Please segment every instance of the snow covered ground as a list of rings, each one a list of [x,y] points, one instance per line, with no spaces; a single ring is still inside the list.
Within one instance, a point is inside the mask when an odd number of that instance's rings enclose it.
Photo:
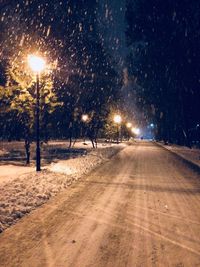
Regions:
[[[4,163],[4,165],[0,165],[0,187],[2,183],[7,183],[12,181],[13,180],[14,180],[20,176],[23,175],[33,172],[35,169],[34,167],[26,166],[18,166],[10,164],[5,165]]]
[[[137,141],[131,146],[127,147],[117,155],[89,175],[85,176],[81,181],[54,197],[45,205],[26,216],[15,225],[0,235],[0,266],[4,267],[19,266],[31,267],[68,266],[97,266],[115,267],[124,266],[166,266],[181,267],[200,266],[200,211],[200,190],[199,175],[190,169],[184,162],[167,151],[151,142]],[[40,182],[33,177],[34,181]]]
[[[15,164],[1,162],[0,169],[0,233],[2,231],[17,221],[32,210],[46,202],[50,197],[55,195],[69,186],[74,181],[86,174],[118,152],[120,150],[124,148],[125,144],[115,145],[100,143],[98,149],[93,150],[89,142],[85,144],[79,141],[72,150],[65,150],[66,143],[62,141],[60,142],[51,142],[43,148],[43,155],[45,155],[52,160],[48,162],[45,158],[43,161],[43,169],[41,173],[36,173],[33,159],[31,166],[26,166],[20,162],[16,161],[12,162]],[[200,166],[200,149],[191,149],[184,147],[172,145],[164,146],[164,147],[174,152]],[[9,155],[10,151],[13,147],[12,145],[4,145],[3,155]],[[21,143],[17,143],[15,147],[17,152],[24,149]],[[60,151],[62,156],[60,157]],[[32,149],[34,152],[34,147]]]
[[[171,144],[167,145],[163,145],[162,143],[158,143],[160,144],[167,149],[177,154],[183,158],[191,162],[200,167],[200,149],[194,148],[190,149],[190,148],[184,146],[180,146]]]
[[[86,174],[125,147],[125,144],[111,145],[100,144],[98,149],[94,150],[90,148],[86,149],[86,153],[76,154],[75,158],[73,154],[69,159],[61,160],[56,159],[50,164],[46,164],[42,171],[38,173],[35,172],[35,168],[33,166],[29,167],[25,167],[13,165],[0,165],[0,232],[7,228],[29,212],[47,201],[50,197],[55,195],[62,190],[66,188],[74,181]],[[78,143],[77,147],[81,148],[82,144]]]

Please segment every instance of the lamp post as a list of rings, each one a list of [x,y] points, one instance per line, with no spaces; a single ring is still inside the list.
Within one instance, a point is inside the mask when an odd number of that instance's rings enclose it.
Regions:
[[[121,129],[121,125],[122,119],[120,115],[119,114],[115,114],[117,115],[114,115],[114,121],[117,125],[117,143],[119,143]]]
[[[39,77],[40,73],[44,70],[46,64],[44,59],[38,56],[33,55],[29,55],[28,57],[28,61],[29,65],[33,72],[35,72],[36,76],[36,113],[35,117],[36,121],[36,171],[41,171],[41,164],[40,145],[40,90],[39,85],[40,87]]]
[[[127,131],[127,135],[128,141],[130,138],[130,130],[132,126],[132,123],[128,122],[126,123]]]
[[[86,128],[85,124],[88,122],[89,118],[88,114],[82,114],[81,119],[83,123],[83,126],[81,128],[82,131],[80,132],[82,132],[81,135],[82,137],[83,135],[83,129],[84,127],[84,135],[83,142],[85,143],[86,136],[85,138],[86,132]]]
[[[90,117],[86,114],[83,114],[81,118],[81,119],[83,122],[87,122],[89,118]]]
[[[85,138],[86,134],[86,125],[84,125],[88,122],[89,118],[88,114],[82,114],[81,119],[83,123],[83,126],[81,127],[82,131],[81,136],[82,134],[83,140],[84,145],[85,143],[86,136]]]

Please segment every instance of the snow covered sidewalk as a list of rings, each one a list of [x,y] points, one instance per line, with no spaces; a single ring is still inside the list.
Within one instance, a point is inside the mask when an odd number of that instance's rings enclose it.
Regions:
[[[10,164],[6,165],[0,165],[0,187],[2,183],[7,183],[11,181],[12,180],[14,180],[20,176],[26,174],[30,173],[35,171],[35,167],[25,166],[18,166]]]
[[[78,179],[85,174],[89,173],[93,169],[105,161],[125,147],[124,143],[119,145],[101,146],[95,150],[91,150],[87,155],[83,155],[79,157],[60,161],[52,164],[48,166],[39,173],[32,171],[29,173],[22,174],[14,179],[3,180],[0,184],[0,232],[7,228],[32,210],[46,202],[50,197],[55,195],[62,190],[69,186],[73,181]]]
[[[173,145],[174,144],[165,145],[160,142],[158,144],[162,146],[166,149],[178,155],[185,160],[195,165],[200,168],[200,149],[193,148],[191,149],[187,147],[183,146]]]

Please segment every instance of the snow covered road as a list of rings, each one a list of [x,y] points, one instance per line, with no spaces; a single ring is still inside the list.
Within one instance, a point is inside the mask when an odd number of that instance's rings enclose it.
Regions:
[[[138,266],[172,266],[181,267],[200,266],[200,184],[199,175],[188,168],[177,158],[162,148],[147,142],[139,142],[124,149],[109,161],[99,167],[84,179],[80,180],[69,188],[51,199],[45,204],[20,220],[17,224],[4,231],[0,236],[0,267],[22,266],[27,267],[47,266],[64,267],[107,266],[111,267]]]

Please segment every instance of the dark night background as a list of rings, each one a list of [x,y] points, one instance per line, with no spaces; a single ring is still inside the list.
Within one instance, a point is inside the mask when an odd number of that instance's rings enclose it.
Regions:
[[[76,136],[80,136],[80,115],[87,112],[91,119],[88,125],[87,132],[89,137],[106,134],[109,115],[112,110],[120,111],[126,119],[131,121],[143,129],[144,135],[151,123],[153,127],[152,131],[157,139],[191,146],[192,142],[198,144],[199,138],[200,108],[199,109],[200,98],[200,2],[192,0],[172,1],[141,0],[129,1],[104,0],[54,1],[23,0],[19,1],[0,1],[0,130],[0,138],[17,139],[34,136],[33,117],[32,111],[34,107],[34,82],[24,85],[27,78],[23,69],[25,56],[38,50],[51,62],[55,62],[56,67],[48,77],[50,86],[43,85],[44,96],[42,110],[43,138],[52,138]]]

